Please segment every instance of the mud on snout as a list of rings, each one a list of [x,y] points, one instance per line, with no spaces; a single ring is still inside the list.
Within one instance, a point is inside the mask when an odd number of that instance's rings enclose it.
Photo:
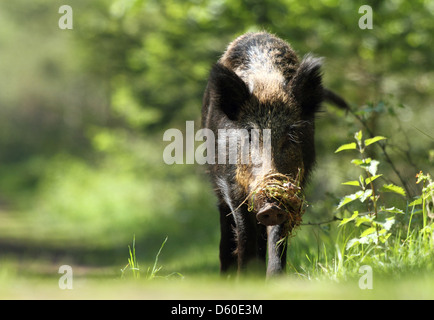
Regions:
[[[302,220],[304,199],[300,185],[299,175],[294,179],[286,175],[278,173],[272,173],[266,175],[256,186],[249,196],[248,201],[249,211],[256,213],[256,217],[259,223],[268,226],[285,224],[289,232],[294,228],[300,225]]]

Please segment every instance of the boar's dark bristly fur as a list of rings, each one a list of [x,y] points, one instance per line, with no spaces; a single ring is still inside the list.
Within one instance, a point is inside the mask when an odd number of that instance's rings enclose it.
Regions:
[[[219,163],[217,151],[215,155],[215,164],[209,164],[209,170],[219,203],[221,231],[220,252],[221,272],[233,270],[243,271],[249,266],[265,265],[266,253],[268,253],[267,275],[272,275],[283,271],[286,263],[286,251],[285,238],[288,232],[287,216],[297,212],[284,212],[276,199],[264,199],[252,209],[249,205],[248,197],[254,194],[258,184],[267,185],[265,180],[269,177],[287,177],[286,184],[296,181],[302,191],[315,162],[314,129],[315,114],[319,109],[323,101],[328,100],[343,108],[347,108],[345,101],[322,86],[321,59],[308,54],[300,61],[292,48],[284,41],[266,32],[248,33],[238,38],[230,44],[224,54],[212,68],[204,96],[202,112],[202,127],[214,132],[216,146],[225,145],[226,154],[236,151],[226,145],[226,139],[219,136],[219,129],[245,129],[249,131],[256,129],[259,133],[259,141],[265,145],[264,129],[271,133],[271,156],[254,149],[249,150],[250,156],[260,157],[263,161],[259,163],[226,163]]]
[[[213,66],[210,76],[211,81],[209,90],[213,93],[212,98],[215,105],[221,106],[221,110],[225,113],[230,120],[237,120],[240,107],[248,99],[250,94],[248,88],[241,78],[239,78],[235,72],[218,63]]]

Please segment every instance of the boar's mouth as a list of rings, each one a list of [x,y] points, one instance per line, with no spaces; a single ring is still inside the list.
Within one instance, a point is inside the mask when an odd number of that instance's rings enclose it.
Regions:
[[[254,189],[250,194],[248,198],[248,203],[249,211],[256,212],[256,216],[259,223],[266,225],[276,225],[285,223],[289,231],[301,224],[302,216],[304,212],[303,208],[304,198],[301,191],[299,173],[295,179],[291,179],[289,176],[278,173],[272,173],[266,175]]]

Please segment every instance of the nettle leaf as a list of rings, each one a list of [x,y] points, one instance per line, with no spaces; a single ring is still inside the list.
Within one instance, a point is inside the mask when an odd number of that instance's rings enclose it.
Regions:
[[[387,139],[386,137],[382,136],[375,136],[377,137],[370,138],[365,140],[364,142],[365,146],[368,146],[372,144],[381,140],[383,140]]]
[[[376,160],[372,160],[368,165],[361,167],[364,167],[366,171],[367,171],[373,176],[375,176],[377,172],[378,166],[380,162]]]
[[[361,236],[359,237],[363,238],[375,232],[376,232],[376,228],[372,227],[371,227],[367,229],[361,234]]]
[[[379,190],[382,192],[391,192],[399,194],[405,197],[406,197],[406,194],[403,188],[395,185],[394,184],[390,184],[388,185],[383,185],[383,187]]]
[[[391,233],[387,233],[386,235],[382,236],[379,237],[380,241],[383,243],[385,243],[387,240],[391,235]]]
[[[388,218],[387,218],[385,222],[377,222],[377,224],[381,225],[384,230],[389,231],[395,223],[395,219],[394,217],[390,217]]]
[[[368,184],[380,177],[383,175],[381,174],[377,175],[375,175],[371,177],[368,177],[365,181],[366,184]]]
[[[346,246],[346,250],[348,250],[354,246],[359,245],[360,243],[359,239],[357,238],[353,238],[355,239],[352,239],[348,241]]]
[[[364,165],[362,164],[368,163],[372,160],[369,158],[365,159],[353,159],[351,162],[351,163],[356,165],[357,166]]]
[[[381,212],[386,212],[396,214],[403,214],[406,213],[402,210],[398,208],[393,207],[389,208],[387,208],[383,206],[381,206],[380,209]]]
[[[361,224],[366,223],[370,224],[374,219],[374,217],[373,216],[365,215],[364,216],[358,217],[356,220],[356,225],[358,228]]]
[[[376,176],[377,169],[380,162],[376,160],[374,160],[370,158],[365,158],[367,159],[354,159],[350,162],[362,168],[368,172],[373,176]]]
[[[360,201],[363,203],[366,199],[372,195],[372,189],[369,189],[365,191],[364,192],[360,198]]]
[[[369,244],[375,240],[375,236],[373,239],[372,236],[374,235],[368,235],[368,236],[357,238],[352,239],[347,242],[346,250],[348,250],[353,247],[362,244]]]
[[[360,185],[359,182],[360,181],[348,181],[341,184],[343,185],[356,186],[358,187]]]
[[[348,195],[341,199],[341,200],[337,208],[337,211],[345,205],[355,200],[360,198],[364,193],[364,191],[360,190],[362,191],[359,191],[354,194]]]
[[[339,147],[335,152],[336,153],[346,150],[353,150],[357,148],[357,146],[355,142],[347,144],[345,144]]]
[[[410,203],[409,206],[423,205],[422,204],[423,202],[422,197],[419,196],[419,198]]]
[[[346,224],[351,221],[355,220],[358,216],[358,211],[355,211],[353,215],[349,218],[345,218],[340,222],[339,226],[345,225]]]

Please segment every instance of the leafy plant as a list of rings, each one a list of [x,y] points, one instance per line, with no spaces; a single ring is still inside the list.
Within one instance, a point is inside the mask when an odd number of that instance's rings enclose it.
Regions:
[[[408,205],[413,207],[412,216],[414,215],[414,210],[415,206],[421,206],[421,208],[423,219],[423,227],[421,231],[424,234],[431,234],[432,236],[434,230],[433,227],[434,212],[433,208],[434,204],[434,183],[429,173],[425,175],[421,170],[416,176],[417,180],[416,184],[422,183],[422,194],[416,197],[416,199]],[[430,219],[430,223],[428,225],[428,218]],[[409,225],[409,229],[410,231],[411,219]]]
[[[351,216],[342,220],[339,226],[343,226],[350,222],[354,222],[355,226],[360,230],[359,236],[349,240],[346,245],[346,250],[353,248],[358,249],[359,246],[367,246],[367,250],[362,250],[364,253],[381,248],[386,242],[391,235],[391,229],[395,222],[395,218],[396,214],[402,214],[405,212],[393,206],[389,207],[379,205],[379,200],[383,193],[390,192],[398,194],[405,197],[406,193],[402,187],[392,184],[385,184],[380,188],[376,188],[375,183],[373,183],[383,175],[378,173],[378,169],[380,162],[367,156],[367,148],[372,145],[387,138],[383,136],[377,136],[363,140],[363,135],[362,131],[358,131],[354,137],[356,141],[351,143],[340,146],[335,152],[336,153],[346,150],[358,150],[360,158],[353,159],[351,163],[362,171],[357,180],[347,181],[342,184],[346,185],[359,188],[359,190],[351,194],[345,195],[341,200],[337,208],[338,210],[345,209],[351,213]],[[348,205],[357,200],[365,205],[366,210],[362,212],[358,210],[351,210]]]

